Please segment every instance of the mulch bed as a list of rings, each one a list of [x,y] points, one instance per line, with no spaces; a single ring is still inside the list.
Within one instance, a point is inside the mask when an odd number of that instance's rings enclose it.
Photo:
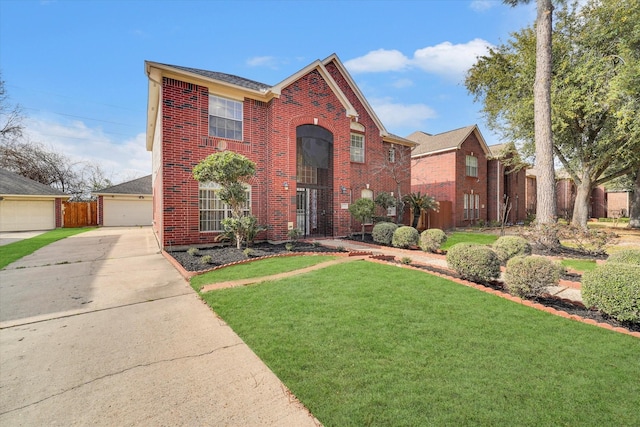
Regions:
[[[290,252],[284,244],[256,243],[251,247],[250,257],[246,256],[243,250],[230,246],[221,246],[204,249],[200,249],[198,255],[190,255],[185,251],[174,251],[168,252],[175,260],[183,266],[185,270],[194,272],[208,270],[220,266],[247,260],[247,258],[255,258],[293,253],[335,253],[337,249],[317,245],[313,245],[306,242],[297,242]],[[634,332],[640,332],[640,323],[621,322],[609,317],[598,311],[586,308],[583,304],[548,295],[543,297],[536,298],[534,301],[546,306],[601,323],[606,323],[616,327],[622,327]],[[426,271],[435,272],[455,278],[461,277],[451,270],[431,265],[412,263],[411,265]],[[487,287],[506,292],[501,281],[494,281],[483,285]],[[569,273],[564,279],[575,281],[579,281],[579,275]],[[203,263],[201,258],[206,255],[211,255],[211,263]],[[366,233],[364,243],[376,244]],[[357,242],[362,242],[360,234],[348,239]],[[396,260],[388,262],[400,263]]]

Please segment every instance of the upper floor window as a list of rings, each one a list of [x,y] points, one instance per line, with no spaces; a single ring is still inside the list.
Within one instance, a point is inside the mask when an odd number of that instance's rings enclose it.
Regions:
[[[390,147],[388,153],[388,159],[389,163],[395,163],[396,156],[396,152],[395,147]]]
[[[209,95],[209,135],[224,138],[236,140],[242,140],[243,108],[243,103],[238,101],[223,98],[213,95]]]
[[[364,135],[352,133],[351,135],[350,152],[350,160],[353,162],[364,163]]]
[[[477,177],[478,175],[478,158],[474,156],[468,155],[466,157],[466,176]]]

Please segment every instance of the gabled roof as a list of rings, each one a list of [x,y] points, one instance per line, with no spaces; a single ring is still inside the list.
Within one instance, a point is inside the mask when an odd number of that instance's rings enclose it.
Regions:
[[[414,142],[388,133],[360,90],[335,53],[321,61],[317,60],[273,86],[229,74],[181,66],[145,61],[145,71],[149,79],[149,87],[147,121],[147,150],[151,150],[153,145],[153,136],[159,111],[160,91],[163,76],[209,87],[217,92],[240,100],[246,97],[266,102],[281,95],[282,89],[314,70],[320,74],[340,101],[346,111],[346,115],[357,121],[358,113],[325,67],[330,63],[334,63],[377,126],[385,142],[414,146]]]
[[[9,171],[5,169],[0,168],[0,195],[7,196],[11,195],[32,196],[54,196],[62,198],[68,198],[71,196],[49,186],[22,176]]]
[[[476,125],[469,126],[446,132],[435,135],[433,135],[420,131],[416,131],[406,138],[419,144],[412,152],[412,157],[416,157],[444,152],[459,149],[468,137],[470,135],[475,132],[476,136],[482,147],[483,151],[486,155],[491,154],[487,146],[485,141]]]
[[[111,194],[132,195],[152,195],[152,175],[149,175],[119,184],[94,192],[97,195]]]
[[[181,66],[165,64],[158,64],[184,71],[188,73],[195,74],[205,77],[212,80],[217,80],[249,89],[256,90],[262,92],[266,92],[270,87],[269,85],[237,76],[224,73],[204,70]]]
[[[503,144],[497,144],[489,146],[488,147],[491,157],[495,158],[499,158],[503,155],[504,151],[508,146],[510,144],[506,143],[501,143]]]

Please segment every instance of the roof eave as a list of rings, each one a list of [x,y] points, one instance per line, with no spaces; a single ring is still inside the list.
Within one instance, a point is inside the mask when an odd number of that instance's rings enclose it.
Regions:
[[[325,65],[331,62],[335,62],[336,65],[341,73],[347,81],[350,87],[352,88],[358,99],[363,105],[377,126],[382,137],[387,137],[389,134],[371,106],[368,102],[351,76],[335,53],[322,60],[322,64]]]

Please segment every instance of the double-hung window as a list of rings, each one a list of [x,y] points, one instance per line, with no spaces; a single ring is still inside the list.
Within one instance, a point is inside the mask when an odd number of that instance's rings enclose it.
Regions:
[[[478,219],[480,218],[480,196],[477,194],[464,194],[463,205],[463,219],[467,220]]]
[[[478,175],[478,158],[474,156],[468,155],[466,157],[466,176],[475,177],[479,176]]]
[[[214,183],[199,183],[199,230],[202,232],[220,232],[225,230],[221,223],[223,219],[232,217],[232,213],[230,207],[219,199],[218,193],[221,187]],[[251,196],[251,190],[248,185],[246,188],[247,196],[247,202],[242,208],[242,214],[246,215],[250,214]]]
[[[243,110],[243,106],[242,102],[224,98],[213,95],[209,95],[209,136],[213,136],[223,138],[235,140],[242,140]]]
[[[364,163],[364,135],[360,134],[352,133],[351,135],[350,152],[350,158],[351,162]]]
[[[390,147],[388,153],[388,159],[389,163],[395,163],[396,154],[395,147]]]

